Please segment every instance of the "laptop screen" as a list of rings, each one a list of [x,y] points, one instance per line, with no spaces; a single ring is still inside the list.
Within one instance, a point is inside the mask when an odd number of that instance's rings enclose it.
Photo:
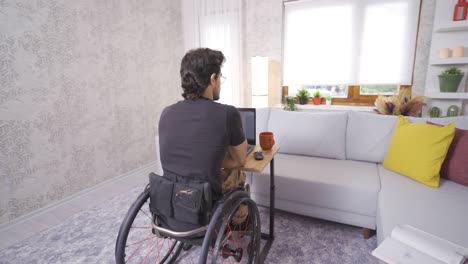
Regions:
[[[255,108],[238,108],[238,109],[240,113],[243,127],[246,138],[249,145],[256,145],[256,112]]]

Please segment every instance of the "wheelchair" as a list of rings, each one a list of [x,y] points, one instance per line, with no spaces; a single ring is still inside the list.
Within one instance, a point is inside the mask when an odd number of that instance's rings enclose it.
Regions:
[[[261,233],[259,212],[256,203],[250,198],[248,186],[234,188],[225,194],[213,204],[207,215],[208,225],[202,226],[192,230],[179,232],[162,227],[158,222],[158,216],[150,212],[150,185],[149,183],[129,209],[120,227],[115,248],[115,260],[117,264],[126,263],[175,263],[182,252],[192,250],[192,248],[200,247],[199,252],[198,263],[259,263]],[[248,213],[246,217],[240,221],[236,213],[242,204],[243,209],[247,208]]]

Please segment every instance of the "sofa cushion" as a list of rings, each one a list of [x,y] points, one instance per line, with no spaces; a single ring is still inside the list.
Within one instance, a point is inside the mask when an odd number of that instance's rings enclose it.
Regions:
[[[441,124],[442,125],[446,125],[450,123],[455,123],[457,128],[462,129],[468,129],[468,116],[457,116],[459,117],[455,117],[435,118],[430,118],[429,121],[433,123]]]
[[[442,165],[440,173],[441,177],[446,178],[455,182],[468,186],[468,164],[466,160],[468,156],[468,130],[464,130],[456,128],[454,138],[451,144],[446,157]],[[427,123],[439,126],[442,126],[428,121]]]
[[[386,236],[390,235],[393,228],[397,225],[407,224],[445,239],[468,248],[468,228],[466,228],[468,216],[468,188],[464,186],[448,180],[441,179],[439,188],[435,189],[427,187],[408,178],[386,169],[379,165],[378,168],[382,187],[379,196],[377,224],[378,239],[380,243]]]
[[[385,168],[402,174],[431,187],[439,187],[440,169],[447,153],[455,133],[455,124],[452,123],[444,127],[440,127],[422,123],[410,123],[404,116],[400,116],[398,123],[389,148],[383,164]]]
[[[398,121],[398,116],[381,115],[373,113],[368,113],[352,111],[348,111],[348,121],[346,137],[346,157],[347,159],[382,163],[384,159],[392,138],[394,130]]]
[[[455,125],[452,123],[443,127],[436,126],[423,123],[410,123],[405,117],[400,116],[396,129],[394,133],[390,147],[383,163],[384,167],[391,170],[412,178],[431,187],[439,187],[440,169],[453,139],[455,131]]]
[[[468,155],[468,130],[457,129],[456,130],[454,139],[451,146],[448,151],[447,156],[442,166],[441,172],[441,176],[448,179],[464,185],[468,186],[468,161],[467,163]]]
[[[458,116],[456,117],[435,118],[424,118],[408,117],[408,120],[412,123],[425,123],[429,121],[430,122],[442,125],[447,125],[450,123],[455,123],[456,127],[460,129],[468,129],[468,116]]]
[[[276,199],[285,200],[303,204],[307,204],[324,208],[338,210],[368,216],[375,216],[377,199],[380,186],[376,163],[371,163],[346,160],[338,160],[286,154],[277,154],[275,157],[275,173]],[[251,189],[252,193],[269,194],[269,165],[261,174],[254,173],[252,177],[252,182]]]
[[[424,117],[413,117],[407,116],[409,117],[406,117],[409,122],[412,123],[425,123],[430,120],[430,118]]]
[[[347,121],[347,112],[335,113],[320,113],[298,112],[293,112],[276,109],[272,109],[270,115],[268,127],[269,131],[273,132],[276,143],[280,148],[280,153],[284,153],[330,158],[339,159],[345,159],[345,137]]]
[[[257,108],[256,111],[256,143],[258,144],[260,143],[259,138],[259,134],[262,132],[268,131],[268,124],[270,116],[270,108]]]

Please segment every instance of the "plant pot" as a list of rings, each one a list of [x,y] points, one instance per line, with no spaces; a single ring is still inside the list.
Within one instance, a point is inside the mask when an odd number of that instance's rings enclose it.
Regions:
[[[299,98],[299,103],[302,105],[307,104],[308,99],[304,98]]]
[[[320,105],[321,103],[321,99],[323,98],[318,98],[314,97],[313,100],[313,104],[316,105]]]
[[[438,75],[440,87],[440,92],[457,92],[458,88],[459,85],[464,75]]]
[[[447,117],[453,117],[458,116],[459,112],[459,107],[455,105],[451,105],[447,110]]]
[[[332,101],[330,100],[326,100],[325,103],[326,101],[326,105],[331,105]]]

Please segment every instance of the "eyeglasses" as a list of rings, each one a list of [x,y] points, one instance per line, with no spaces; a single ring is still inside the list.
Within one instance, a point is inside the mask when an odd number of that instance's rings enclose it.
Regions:
[[[221,83],[224,83],[226,79],[226,77],[221,74],[219,75]]]

